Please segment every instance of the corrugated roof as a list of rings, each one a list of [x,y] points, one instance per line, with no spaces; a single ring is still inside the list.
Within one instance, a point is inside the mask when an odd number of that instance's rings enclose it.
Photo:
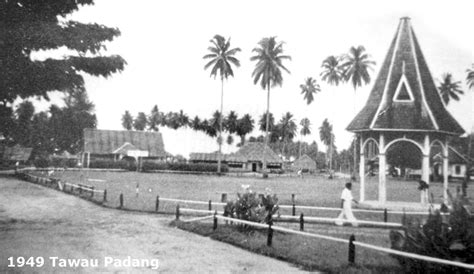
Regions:
[[[348,131],[361,131],[395,129],[408,131],[413,130],[419,130],[434,131],[457,135],[464,133],[463,129],[447,110],[443,103],[429,70],[414,32],[411,26],[409,18],[402,18],[384,61],[375,82],[366,104],[347,127]],[[410,90],[413,96],[413,100],[398,101],[395,95],[400,85],[409,85],[401,87]]]
[[[264,144],[260,142],[248,142],[242,146],[236,153],[236,155],[240,155],[246,158],[248,161],[253,162],[257,161],[262,162],[263,158]],[[281,163],[283,162],[278,156],[271,148],[267,146],[265,151],[266,159],[267,163]]]
[[[137,149],[149,152],[149,157],[164,157],[169,155],[165,150],[161,133],[157,132],[131,131],[117,130],[84,129],[84,152],[89,152],[95,154],[114,154],[114,152],[125,144],[128,143]]]
[[[306,154],[305,154],[293,162],[293,166],[296,168],[301,169],[308,169],[313,170],[317,168],[316,162],[312,159]]]

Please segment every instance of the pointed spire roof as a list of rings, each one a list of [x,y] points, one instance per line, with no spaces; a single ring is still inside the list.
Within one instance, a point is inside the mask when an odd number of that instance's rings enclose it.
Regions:
[[[447,110],[434,82],[408,17],[402,17],[397,30],[365,106],[350,123],[346,129],[353,132],[368,131],[388,131],[392,130],[409,131],[424,131],[437,132],[454,135],[460,135],[464,133],[463,129]]]

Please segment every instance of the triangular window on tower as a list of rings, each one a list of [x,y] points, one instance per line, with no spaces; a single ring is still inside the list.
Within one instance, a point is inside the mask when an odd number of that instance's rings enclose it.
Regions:
[[[398,84],[397,88],[395,92],[393,101],[398,102],[413,102],[414,100],[413,94],[407,80],[406,76],[403,74]]]

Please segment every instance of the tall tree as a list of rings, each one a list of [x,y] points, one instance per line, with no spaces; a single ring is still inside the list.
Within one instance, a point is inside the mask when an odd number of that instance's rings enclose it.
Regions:
[[[332,56],[328,56],[323,62],[321,66],[323,70],[320,75],[321,76],[323,81],[327,82],[328,84],[337,86],[340,82],[344,81],[343,72],[343,68],[341,67],[340,58],[338,57]]]
[[[474,64],[472,69],[467,69],[466,83],[470,89],[474,89]]]
[[[34,158],[39,157],[44,158],[54,152],[54,144],[51,139],[52,136],[50,126],[49,117],[47,112],[43,111],[34,115],[33,119],[32,128],[32,136],[34,136],[32,146],[33,147],[32,156]]]
[[[283,143],[282,154],[286,156],[286,148],[289,142],[292,141],[297,131],[297,126],[294,119],[293,115],[289,111],[282,116],[282,117],[277,126],[277,128],[281,137]]]
[[[54,105],[50,108],[50,112],[51,116],[50,121],[50,128],[52,132],[52,137],[54,141],[54,150],[58,152],[67,151],[73,154],[77,153],[83,148],[83,132],[85,128],[96,128],[97,123],[97,119],[94,113],[94,105],[88,98],[86,90],[83,88],[76,88],[67,92],[67,96],[64,99],[65,107],[61,108]]]
[[[250,114],[245,114],[244,116],[237,121],[237,129],[236,133],[241,139],[240,145],[244,145],[245,143],[245,136],[254,130],[254,121]]]
[[[134,121],[133,117],[128,110],[122,115],[122,127],[127,130],[132,130],[133,128],[133,121]]]
[[[267,103],[266,118],[267,120],[266,125],[263,158],[263,170],[266,175],[267,164],[265,155],[268,142],[269,121],[270,93],[271,87],[281,86],[283,82],[282,70],[290,73],[288,69],[283,64],[283,60],[291,60],[290,55],[283,55],[283,42],[277,42],[275,37],[268,37],[260,40],[257,47],[251,51],[256,54],[249,59],[252,61],[257,61],[256,65],[252,75],[255,85],[259,82],[262,89],[267,90]]]
[[[224,122],[224,129],[226,130],[231,134],[233,134],[237,132],[238,122],[239,119],[237,113],[234,111],[232,111],[225,117]]]
[[[94,0],[79,0],[73,1],[57,0],[32,1],[22,0],[0,1],[0,24],[2,31],[2,36],[0,44],[0,80],[0,112],[4,112],[4,109],[11,108],[13,102],[19,98],[40,97],[49,100],[49,91],[66,91],[84,87],[84,74],[107,77],[116,72],[123,70],[126,61],[119,56],[105,56],[102,51],[105,47],[104,43],[111,41],[121,33],[118,29],[92,23],[82,23],[66,19],[71,13],[86,5],[94,5]],[[41,60],[32,59],[32,55],[39,51],[46,53],[53,52]],[[55,50],[61,48],[67,48],[71,54],[67,56],[62,53],[60,58]],[[0,125],[1,129],[6,125]]]
[[[210,61],[205,65],[204,69],[207,69],[212,66],[211,73],[211,77],[214,76],[214,79],[219,73],[221,81],[221,96],[220,113],[223,113],[223,105],[224,83],[224,79],[226,79],[230,76],[234,76],[232,68],[232,65],[239,67],[240,63],[238,59],[234,56],[237,52],[241,51],[240,48],[235,48],[231,49],[230,42],[230,37],[226,40],[223,36],[219,35],[215,35],[210,41],[212,45],[207,49],[211,52],[203,57],[203,59],[210,59]],[[219,146],[218,163],[218,167],[217,171],[219,175],[221,173],[222,149],[222,117],[220,117],[219,124],[219,135],[218,140]]]
[[[139,112],[133,123],[134,130],[141,131],[145,130],[147,123],[147,118],[145,113],[143,112]]]
[[[319,129],[320,139],[326,146],[327,148],[326,161],[330,162],[329,163],[329,168],[331,171],[332,167],[332,150],[334,138],[333,131],[333,126],[329,123],[328,119],[325,119]]]
[[[33,120],[35,109],[33,105],[30,101],[24,101],[19,104],[16,110],[16,114],[17,118],[15,122],[15,129],[13,137],[14,141],[19,144],[26,147],[31,147],[32,143],[32,134]]]
[[[446,105],[448,105],[451,99],[456,100],[454,101],[459,101],[459,95],[461,95],[465,93],[462,91],[460,86],[461,82],[459,81],[454,81],[452,77],[452,74],[448,73],[444,73],[442,77],[442,81],[438,87],[441,97]]]
[[[304,137],[305,136],[311,134],[311,123],[309,119],[307,118],[303,118],[300,122],[301,129],[300,132],[300,136]],[[301,146],[302,140],[300,140],[299,153],[298,153],[300,158],[301,156]]]
[[[348,54],[343,56],[343,62],[341,66],[343,70],[343,74],[344,80],[351,83],[354,89],[354,96],[356,93],[356,89],[364,84],[368,84],[371,80],[369,70],[373,70],[373,66],[376,65],[374,61],[370,60],[371,56],[366,53],[365,47],[361,46],[356,47],[351,47]],[[353,179],[356,175],[357,155],[354,150],[354,154]],[[357,137],[354,137],[354,149],[356,148]],[[354,100],[354,116],[356,111],[356,100]]]
[[[177,120],[179,124],[179,127],[188,127],[190,123],[190,121],[188,115],[183,112],[181,109],[179,113],[177,113]]]
[[[307,103],[307,105],[310,105],[314,100],[314,94],[321,91],[320,87],[316,80],[311,77],[309,77],[305,79],[305,83],[300,85],[301,93],[304,97],[304,99]]]
[[[148,128],[152,131],[159,131],[159,125],[161,124],[161,120],[162,118],[158,108],[156,104],[152,109],[149,116],[147,120],[148,122]]]

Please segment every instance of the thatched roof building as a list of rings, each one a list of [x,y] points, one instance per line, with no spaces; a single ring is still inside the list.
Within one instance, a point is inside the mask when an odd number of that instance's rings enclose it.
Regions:
[[[307,155],[305,154],[293,162],[293,165],[294,169],[301,170],[315,171],[317,168],[316,162]]]
[[[147,151],[147,157],[166,157],[170,155],[165,150],[161,133],[157,132],[130,131],[122,130],[110,130],[88,129],[84,129],[84,152],[92,154],[106,155],[117,154],[124,154],[131,150]]]
[[[235,154],[240,155],[246,158],[248,162],[263,162],[264,148],[264,144],[260,142],[248,142],[242,146]],[[265,150],[265,154],[266,160],[268,164],[281,164],[284,162],[280,158],[271,148],[267,146]]]

